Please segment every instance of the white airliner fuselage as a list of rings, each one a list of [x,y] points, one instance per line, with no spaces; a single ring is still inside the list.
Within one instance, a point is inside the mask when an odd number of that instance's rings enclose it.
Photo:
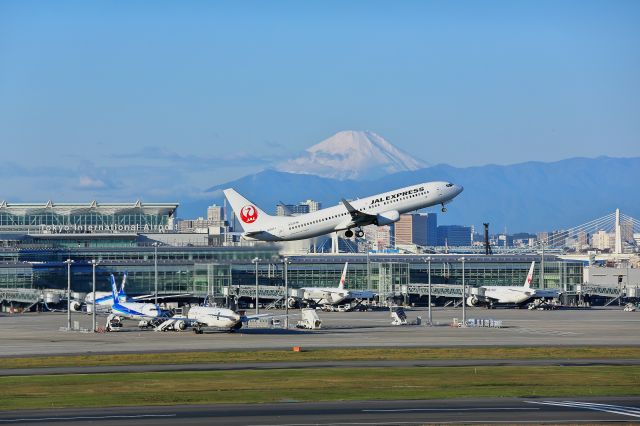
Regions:
[[[398,221],[401,214],[436,205],[445,205],[462,192],[463,187],[447,182],[428,182],[398,189],[349,202],[343,199],[341,204],[315,212],[291,217],[270,216],[232,189],[226,189],[224,192],[244,230],[243,238],[250,240],[279,241],[306,239],[338,231],[346,230],[345,236],[349,237],[353,235],[351,229],[373,224],[378,225],[387,225]],[[356,232],[361,235],[361,231]]]
[[[346,261],[338,287],[304,287],[299,289],[302,293],[302,300],[310,304],[321,305],[337,305],[347,300],[358,299],[372,299],[374,295],[373,291],[361,290],[352,290],[345,288],[346,277],[348,265]]]
[[[553,299],[559,296],[558,290],[554,289],[538,289],[531,287],[532,278],[534,272],[535,262],[532,261],[529,272],[522,286],[482,286],[478,288],[482,290],[482,296],[478,296],[474,295],[467,297],[467,306],[476,306],[482,304],[486,305],[490,307],[496,304],[521,305],[534,299]]]
[[[242,324],[242,316],[231,309],[205,306],[195,306],[190,308],[187,318],[196,322],[201,326],[212,327],[232,330],[241,328]]]

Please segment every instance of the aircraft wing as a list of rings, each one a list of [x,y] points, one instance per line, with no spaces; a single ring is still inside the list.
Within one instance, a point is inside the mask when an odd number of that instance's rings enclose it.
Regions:
[[[159,301],[163,301],[172,299],[176,299],[188,297],[192,297],[194,295],[190,293],[181,293],[183,294],[163,295],[158,295],[158,299]],[[149,295],[145,295],[135,296],[131,297],[131,300],[138,301],[151,300],[155,299],[155,295],[147,294]]]
[[[363,226],[375,223],[378,216],[366,213],[358,210],[353,207],[344,197],[341,201],[351,216],[352,221],[355,226]]]
[[[245,323],[252,321],[261,319],[265,318],[284,317],[288,315],[282,314],[255,314],[253,315],[244,315],[241,317],[241,321]],[[289,316],[293,315],[295,314],[289,314],[291,315]]]

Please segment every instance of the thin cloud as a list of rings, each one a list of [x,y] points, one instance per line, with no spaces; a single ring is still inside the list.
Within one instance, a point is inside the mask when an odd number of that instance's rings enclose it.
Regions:
[[[236,152],[229,154],[214,156],[192,155],[184,155],[173,152],[161,147],[153,147],[147,146],[137,151],[129,153],[118,153],[111,155],[112,158],[120,160],[125,159],[134,162],[144,162],[165,163],[174,167],[186,167],[190,168],[196,165],[223,168],[254,166],[259,167],[272,165],[281,158],[274,155],[269,155],[253,153],[242,151]]]

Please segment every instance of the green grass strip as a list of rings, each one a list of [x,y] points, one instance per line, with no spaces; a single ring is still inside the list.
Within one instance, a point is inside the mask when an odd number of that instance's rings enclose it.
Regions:
[[[47,376],[8,377],[0,378],[0,410],[51,408],[228,403],[258,403],[294,401],[377,400],[487,397],[640,396],[640,367],[616,366],[560,367],[529,367],[484,367],[363,368],[357,369],[338,368],[291,370],[132,373]]]
[[[185,352],[128,354],[17,357],[13,358],[0,358],[0,368],[22,368],[115,365],[131,365],[213,363],[295,361],[388,360],[428,360],[451,359],[583,359],[588,358],[611,359],[640,359],[640,347],[584,347],[526,347],[466,348],[462,347],[440,348],[352,348],[330,349],[312,349],[297,353],[289,350]]]

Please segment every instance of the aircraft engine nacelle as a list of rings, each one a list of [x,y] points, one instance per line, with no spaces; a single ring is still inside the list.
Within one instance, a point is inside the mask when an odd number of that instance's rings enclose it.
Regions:
[[[71,311],[80,312],[82,309],[82,305],[80,302],[76,301],[71,301],[70,306]]]
[[[398,211],[393,210],[391,211],[384,212],[376,215],[376,224],[379,226],[388,225],[398,221],[400,219],[400,215]]]
[[[293,309],[298,307],[298,299],[297,299],[293,297],[289,297],[287,300],[287,304],[290,309]]]
[[[187,326],[186,322],[182,320],[180,320],[175,323],[175,329],[181,331],[182,331],[186,330]]]
[[[345,292],[341,293],[331,293],[324,299],[331,301],[332,304],[336,304],[340,303],[345,300],[348,295],[348,292]]]
[[[468,306],[477,306],[479,301],[475,296],[469,296],[468,298],[467,296],[466,302]]]

